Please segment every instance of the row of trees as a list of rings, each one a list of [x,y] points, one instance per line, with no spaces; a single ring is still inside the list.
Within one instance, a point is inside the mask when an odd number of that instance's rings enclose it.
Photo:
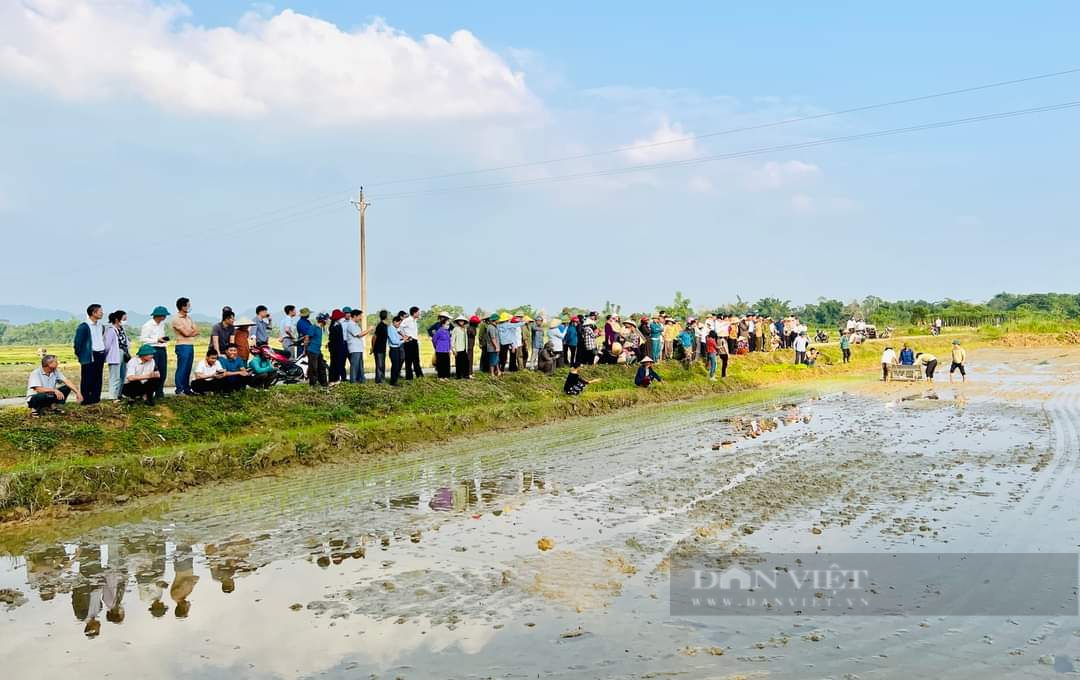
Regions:
[[[712,308],[692,308],[689,300],[677,291],[671,306],[657,307],[681,317],[696,312],[700,315],[711,313],[740,316],[752,311],[775,319],[791,315],[797,316],[809,326],[826,327],[837,327],[850,318],[863,319],[878,325],[928,325],[936,318],[940,318],[948,325],[972,325],[997,324],[1017,318],[1080,319],[1080,294],[1045,293],[1027,294],[999,293],[985,303],[974,303],[951,299],[939,301],[913,300],[888,301],[876,296],[871,296],[846,302],[836,299],[818,298],[817,302],[794,306],[790,301],[768,296],[750,304],[737,295],[735,302]]]
[[[715,307],[693,307],[690,299],[677,290],[671,305],[656,307],[678,318],[694,315],[702,316],[711,313],[740,316],[752,311],[775,319],[794,314],[811,327],[834,328],[850,318],[860,318],[879,325],[926,325],[939,316],[947,325],[973,325],[994,324],[1021,317],[1080,320],[1080,294],[1045,293],[1025,294],[999,293],[985,303],[973,303],[950,299],[934,302],[919,300],[887,301],[873,295],[847,302],[836,299],[818,298],[817,302],[794,306],[790,301],[768,296],[750,304],[737,295],[735,302]],[[0,345],[51,345],[71,341],[79,320],[13,325],[0,321]],[[466,313],[461,305],[435,305],[423,312],[420,322],[423,329],[434,322],[438,311],[447,312],[452,318]],[[483,317],[493,312],[506,312],[536,317],[539,311],[529,304],[516,307],[487,310],[476,308],[473,313]],[[575,314],[586,314],[588,310],[577,307],[566,307],[558,311],[565,318]],[[623,313],[621,305],[607,301],[601,314]],[[373,324],[378,320],[372,314],[368,321]],[[642,312],[627,312],[636,316]]]

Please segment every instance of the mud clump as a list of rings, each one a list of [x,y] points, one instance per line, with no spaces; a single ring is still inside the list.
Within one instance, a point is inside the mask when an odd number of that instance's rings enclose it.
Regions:
[[[0,590],[0,604],[6,605],[8,611],[12,610],[26,603],[27,599],[20,590],[7,588],[4,588]]]

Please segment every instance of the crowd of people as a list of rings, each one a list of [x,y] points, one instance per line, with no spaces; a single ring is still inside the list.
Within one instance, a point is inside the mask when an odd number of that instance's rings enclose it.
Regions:
[[[757,313],[678,318],[663,312],[626,317],[595,312],[546,318],[542,312],[535,317],[502,312],[483,317],[437,312],[435,322],[420,330],[421,309],[415,306],[392,315],[386,310],[379,311],[376,324],[368,328],[362,310],[346,307],[316,314],[289,304],[276,328],[266,305],[257,306],[253,319],[239,318],[230,307],[223,308],[219,320],[205,333],[191,316],[191,300],[180,297],[172,313],[162,305],[155,308],[136,336],[127,329],[127,312],[118,309],[105,316],[102,305],[92,304],[75,332],[74,348],[81,370],[78,384],[61,373],[56,355],[46,354],[28,380],[27,403],[37,415],[73,397],[83,404],[95,404],[102,399],[106,366],[110,398],[151,403],[163,397],[169,366],[169,346],[173,348],[175,394],[185,396],[267,387],[278,381],[282,362],[290,363],[294,378],[305,378],[310,385],[330,386],[342,382],[366,382],[366,356],[372,357],[374,382],[392,385],[425,376],[419,343],[430,342],[433,356],[431,367],[439,379],[472,379],[475,371],[497,378],[507,371],[534,370],[550,375],[562,367],[578,368],[595,364],[637,365],[635,384],[644,387],[663,380],[653,366],[659,361],[704,362],[711,380],[726,377],[731,356],[791,349],[795,363],[813,366],[819,357],[803,325],[795,315],[777,319]],[[569,372],[563,391],[577,395],[590,383],[576,370]],[[849,361],[851,338],[845,330],[840,343],[844,362]],[[205,355],[195,363],[195,343],[208,345]],[[279,340],[281,349],[271,348],[271,340]]]

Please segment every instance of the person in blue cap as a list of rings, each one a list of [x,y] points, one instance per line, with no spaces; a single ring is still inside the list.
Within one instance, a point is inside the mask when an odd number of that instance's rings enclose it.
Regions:
[[[151,318],[142,326],[140,334],[140,343],[150,346],[153,350],[155,365],[159,376],[167,376],[167,345],[170,339],[164,322],[168,314],[167,308],[159,305],[151,313]],[[164,398],[164,377],[154,384],[155,389],[154,398]]]

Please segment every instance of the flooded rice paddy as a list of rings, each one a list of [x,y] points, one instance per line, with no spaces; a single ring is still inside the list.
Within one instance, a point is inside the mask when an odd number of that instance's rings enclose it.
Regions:
[[[329,466],[187,492],[117,510],[99,511],[27,532],[0,531],[0,653],[5,677],[214,678],[577,678],[626,677],[735,678],[1052,677],[1080,669],[1080,620],[1072,616],[672,616],[667,579],[671,561],[750,552],[1076,552],[1080,542],[1080,353],[1056,350],[978,352],[969,385],[862,384],[837,392],[723,410],[707,400],[458,441],[360,465]]]

